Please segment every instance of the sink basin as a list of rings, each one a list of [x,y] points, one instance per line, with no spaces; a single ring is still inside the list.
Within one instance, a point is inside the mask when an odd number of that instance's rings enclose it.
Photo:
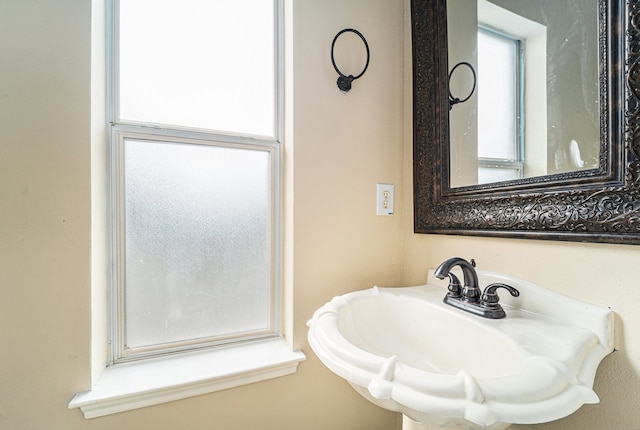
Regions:
[[[346,380],[362,395],[380,407],[402,413],[413,421],[435,428],[456,426],[469,429],[504,429],[514,423],[523,424],[541,423],[565,417],[584,404],[600,401],[592,388],[598,363],[613,350],[613,311],[581,302],[526,281],[497,273],[478,270],[481,287],[497,281],[511,285],[521,292],[517,299],[503,293],[501,302],[507,314],[507,318],[496,320],[486,319],[443,304],[447,285],[430,274],[427,285],[401,288],[371,288],[337,297],[316,311],[309,323],[309,343],[316,354],[329,369]]]

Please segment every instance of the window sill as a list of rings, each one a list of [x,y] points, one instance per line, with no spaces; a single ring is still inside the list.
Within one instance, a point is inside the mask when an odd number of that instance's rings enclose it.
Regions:
[[[157,359],[114,365],[105,369],[92,390],[76,394],[69,404],[69,408],[80,408],[87,419],[163,403],[217,391],[295,373],[299,362],[305,360],[305,355],[299,351],[292,351],[282,338],[237,346]]]

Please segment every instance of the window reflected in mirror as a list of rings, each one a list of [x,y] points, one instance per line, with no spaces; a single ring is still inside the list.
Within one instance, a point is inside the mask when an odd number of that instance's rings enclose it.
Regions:
[[[477,75],[477,91],[468,101],[454,106],[450,112],[450,188],[501,182],[581,170],[598,168],[599,148],[598,25],[597,1],[577,0],[582,7],[576,8],[574,2],[560,2],[544,0],[448,0],[447,5],[448,53],[449,69],[461,62],[468,62],[475,67]],[[470,79],[467,73],[452,74],[449,84],[451,93],[464,94]]]
[[[478,184],[523,178],[524,167],[523,140],[524,121],[522,101],[524,77],[522,69],[524,50],[523,41],[508,34],[479,25],[477,39],[478,53],[478,66],[482,73],[478,82]]]

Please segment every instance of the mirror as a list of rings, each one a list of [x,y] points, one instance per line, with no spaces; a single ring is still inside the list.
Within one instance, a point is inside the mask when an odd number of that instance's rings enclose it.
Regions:
[[[495,182],[456,184],[451,177],[456,168],[451,166],[453,147],[449,143],[462,128],[452,117],[465,103],[458,103],[449,111],[449,70],[447,26],[447,8],[454,0],[412,0],[413,87],[414,95],[414,230],[418,233],[456,234],[640,244],[640,31],[636,25],[640,20],[640,1],[615,1],[593,0],[587,3],[595,8],[588,13],[581,10],[582,1],[550,2],[573,5],[574,22],[589,26],[576,17],[595,12],[597,27],[593,52],[597,62],[597,106],[584,104],[582,111],[593,111],[590,117],[577,120],[584,128],[593,123],[596,135],[579,139],[597,141],[593,149],[581,149],[581,159],[596,158],[587,168],[551,170],[540,174]],[[547,122],[557,121],[556,127],[569,127],[571,110],[551,113],[556,93],[547,91]],[[556,163],[556,151],[566,139],[554,138],[558,144],[547,143],[547,165]],[[561,61],[568,63],[579,61],[568,54],[561,54]],[[547,14],[552,13],[542,1],[541,10]],[[500,0],[501,5],[519,1]],[[547,55],[547,68],[557,67],[548,63],[551,55]],[[547,46],[548,53],[558,47]],[[591,151],[595,154],[592,158],[585,155]],[[594,85],[591,79],[586,88]]]
[[[470,97],[464,102],[451,107],[450,114],[450,187],[455,187],[511,180],[595,168],[599,166],[598,5],[596,0],[447,0],[447,31],[449,86],[451,96]],[[468,65],[467,70],[458,68],[460,64]]]

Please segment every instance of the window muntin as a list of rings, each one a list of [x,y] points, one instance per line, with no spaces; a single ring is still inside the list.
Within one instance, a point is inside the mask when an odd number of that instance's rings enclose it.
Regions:
[[[480,26],[478,32],[478,102],[478,147],[479,183],[487,183],[521,178],[524,172],[523,143],[524,116],[523,111],[523,44],[521,40]]]
[[[114,0],[110,83],[112,138],[111,158],[114,267],[112,302],[112,362],[278,335],[279,331],[279,207],[280,169],[279,130],[281,93],[279,18],[281,8],[278,1],[252,0],[248,2]],[[245,30],[248,23],[256,23],[256,33],[241,37],[213,33],[201,29],[221,21],[238,23],[239,18]],[[253,62],[250,80],[235,68],[246,68],[232,51]],[[191,30],[184,27],[188,16],[196,22]],[[162,67],[169,63],[179,65],[169,73]],[[176,35],[172,45],[162,31]],[[213,65],[224,73],[216,76],[212,70]]]

